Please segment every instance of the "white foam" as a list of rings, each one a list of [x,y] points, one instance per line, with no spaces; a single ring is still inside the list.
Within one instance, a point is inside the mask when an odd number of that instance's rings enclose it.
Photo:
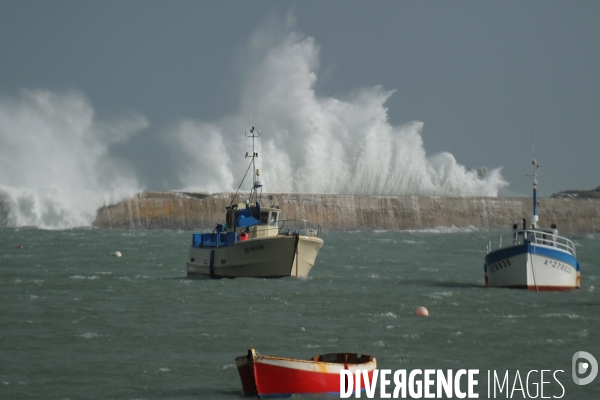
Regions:
[[[88,332],[80,335],[78,336],[87,339],[94,339],[103,336],[97,333],[92,332]]]
[[[69,279],[80,280],[86,280],[84,279],[90,280],[94,280],[100,278],[97,276],[89,276],[73,275],[75,276],[70,276]]]
[[[576,319],[580,319],[584,318],[576,314],[572,313],[560,312],[562,313],[551,313],[542,315],[542,318],[561,318]]]
[[[517,315],[510,314],[506,315],[501,315],[500,318],[510,319],[523,318],[527,318],[527,315]]]
[[[441,299],[452,296],[453,294],[453,292],[436,292],[431,294],[425,295],[433,299]]]
[[[571,333],[568,334],[571,336],[579,337],[581,338],[585,338],[589,337],[589,332],[585,329],[583,329],[583,330]]]
[[[417,230],[406,230],[406,232],[415,233],[429,233],[437,234],[460,233],[468,233],[473,232],[478,230],[477,228],[471,225],[466,227],[458,227],[454,226],[448,227],[443,226],[432,228],[423,229]]]
[[[323,95],[316,92],[320,60],[320,50],[314,39],[294,31],[293,17],[281,21],[273,20],[251,37],[247,45],[238,111],[219,121],[175,120],[162,135],[151,135],[143,141],[148,148],[161,148],[161,165],[179,180],[169,182],[169,189],[192,190],[207,193],[235,191],[249,164],[243,157],[251,144],[242,137],[243,129],[254,125],[262,131],[258,162],[265,190],[269,192],[297,192],[330,194],[496,196],[499,189],[507,184],[502,177],[500,168],[493,169],[481,178],[476,171],[459,164],[451,153],[427,155],[421,135],[425,124],[416,121],[397,126],[390,124],[386,102],[394,92],[381,87],[349,88],[348,94],[337,96]],[[119,121],[99,121],[93,108],[82,93],[58,93],[36,90],[23,92],[16,98],[0,97],[0,224],[61,229],[91,224],[99,207],[130,197],[141,190],[140,179],[131,171],[143,170],[145,155],[124,160],[113,153],[115,148],[149,125],[145,117],[133,114]],[[243,190],[249,190],[249,180]]]
[[[421,135],[424,124],[416,121],[398,127],[389,123],[386,102],[393,92],[378,86],[354,90],[344,96],[335,97],[318,95],[315,89],[319,64],[319,48],[314,39],[293,31],[293,22],[288,21],[260,30],[250,40],[249,50],[254,63],[248,66],[244,80],[239,113],[214,124],[185,120],[172,134],[178,147],[182,171],[179,178],[191,189],[202,191],[232,190],[237,183],[233,177],[243,176],[248,164],[239,156],[245,153],[240,128],[252,121],[262,132],[262,144],[257,161],[260,165],[265,190],[274,192],[340,193],[382,195],[410,194],[429,195],[494,196],[505,183],[498,167],[481,179],[476,172],[460,165],[450,153],[426,155]],[[207,142],[210,150],[198,157],[197,149]],[[215,171],[210,174],[200,174],[195,171]]]
[[[0,218],[6,226],[36,226],[44,228],[67,228],[90,225],[99,207],[132,195],[139,190],[134,177],[109,154],[109,145],[125,140],[128,135],[147,125],[146,119],[137,115],[111,124],[94,120],[94,110],[83,95],[76,93],[60,94],[40,90],[36,91],[23,91],[17,99],[0,97],[0,171]]]

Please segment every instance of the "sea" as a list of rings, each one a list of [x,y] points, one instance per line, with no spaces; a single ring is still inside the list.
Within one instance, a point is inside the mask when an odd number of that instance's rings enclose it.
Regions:
[[[303,359],[330,352],[353,352],[376,356],[379,370],[443,370],[476,370],[474,391],[478,398],[535,398],[600,399],[600,376],[587,385],[576,385],[573,378],[574,354],[583,351],[600,361],[600,235],[573,236],[581,266],[581,289],[568,292],[548,293],[484,287],[483,260],[488,239],[504,232],[486,230],[446,228],[415,231],[323,232],[324,245],[308,278],[259,279],[247,278],[213,280],[187,278],[185,264],[192,236],[191,231],[75,229],[0,228],[0,399],[244,399],[234,359],[254,347],[260,354]],[[393,382],[383,394],[377,389],[374,399],[393,393]],[[428,309],[429,317],[414,315],[420,305]],[[588,365],[587,375],[593,372],[593,361],[586,359],[576,365]],[[123,257],[112,256],[118,250]]]

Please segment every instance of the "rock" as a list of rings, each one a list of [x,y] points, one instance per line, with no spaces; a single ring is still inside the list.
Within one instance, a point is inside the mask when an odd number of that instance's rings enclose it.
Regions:
[[[590,190],[570,190],[564,191],[557,193],[551,195],[551,198],[578,198],[582,199],[593,198],[600,198],[600,185],[598,188]]]

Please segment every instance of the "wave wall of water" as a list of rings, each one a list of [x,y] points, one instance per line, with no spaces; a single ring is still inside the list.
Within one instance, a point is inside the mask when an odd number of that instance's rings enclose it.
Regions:
[[[462,165],[449,152],[427,155],[422,139],[423,122],[412,122],[399,126],[390,124],[385,103],[394,92],[378,86],[352,90],[349,94],[337,97],[320,95],[315,89],[319,68],[319,48],[314,39],[293,31],[293,21],[285,21],[261,27],[250,40],[241,58],[247,61],[242,81],[239,109],[226,118],[216,121],[181,120],[158,134],[149,135],[150,121],[144,116],[132,114],[117,121],[100,120],[84,94],[76,92],[58,93],[45,90],[26,90],[16,96],[0,96],[0,226],[34,226],[59,229],[92,224],[97,208],[132,196],[143,189],[155,187],[158,183],[138,173],[154,154],[161,154],[157,161],[172,179],[167,184],[170,190],[180,189],[212,193],[235,191],[249,164],[242,156],[252,147],[242,133],[253,125],[262,131],[258,163],[263,172],[263,182],[268,192],[342,194],[456,196],[497,196],[498,190],[507,184],[502,177],[500,169],[469,169]],[[146,136],[143,147],[125,155],[114,150],[140,135]]]

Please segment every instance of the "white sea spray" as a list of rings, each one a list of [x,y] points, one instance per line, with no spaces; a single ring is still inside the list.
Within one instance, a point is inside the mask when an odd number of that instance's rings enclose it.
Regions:
[[[162,167],[172,179],[167,184],[170,190],[185,190],[209,193],[235,191],[248,166],[243,156],[252,146],[243,136],[243,130],[254,125],[262,131],[258,162],[265,189],[271,192],[293,192],[337,194],[460,196],[497,196],[498,190],[507,184],[501,174],[501,167],[484,172],[463,166],[449,153],[427,154],[423,144],[424,123],[415,120],[398,126],[390,124],[386,102],[395,92],[379,86],[348,89],[348,93],[335,96],[319,93],[317,87],[320,65],[320,48],[315,39],[295,31],[293,18],[267,23],[250,38],[241,58],[246,60],[239,96],[239,106],[226,117],[213,121],[202,121],[191,118],[173,122],[160,133],[143,137],[144,146],[160,150]],[[63,93],[39,90],[25,90],[13,97],[0,96],[0,226],[35,226],[54,229],[64,229],[91,224],[99,207],[130,198],[145,187],[158,182],[144,182],[141,176],[148,154],[124,158],[115,149],[131,140],[134,135],[144,135],[150,124],[147,116],[131,113],[117,120],[99,119],[85,95],[77,91]]]

